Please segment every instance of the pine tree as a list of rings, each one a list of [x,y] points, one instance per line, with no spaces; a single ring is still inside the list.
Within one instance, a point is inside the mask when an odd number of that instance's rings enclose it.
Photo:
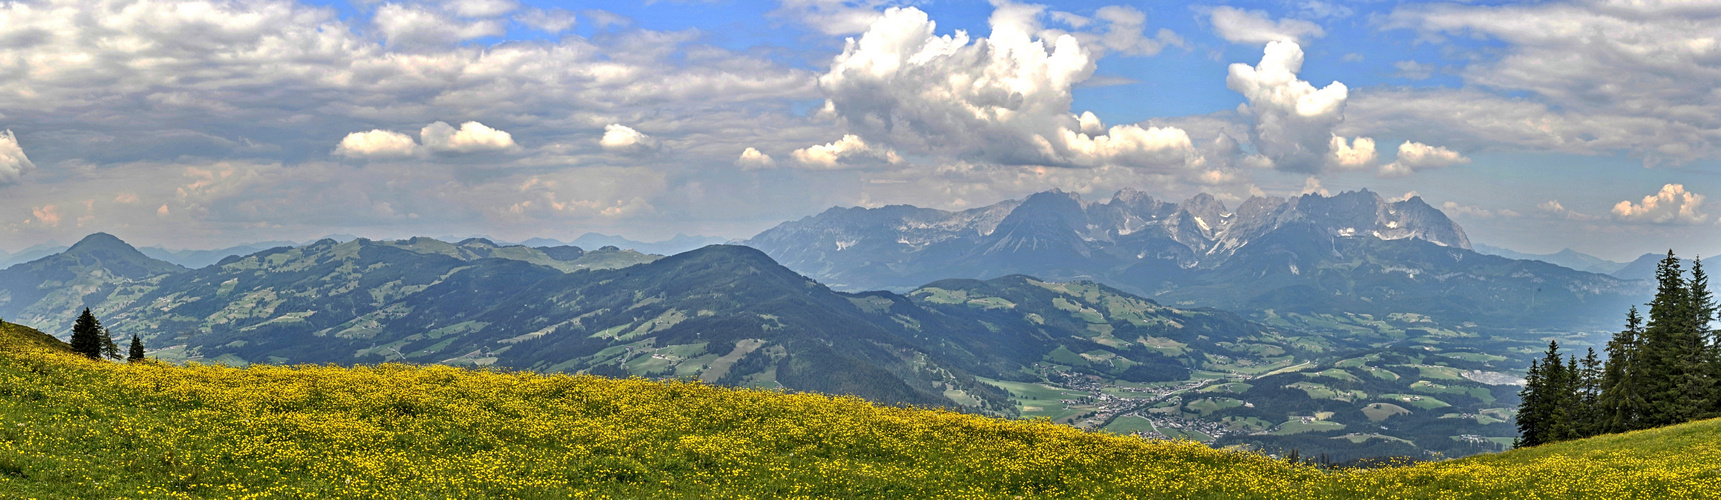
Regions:
[[[145,348],[143,343],[138,335],[134,334],[130,344],[127,360],[129,362],[138,362],[145,360]]]
[[[87,307],[75,322],[70,342],[71,348],[76,352],[92,359],[98,359],[102,356],[103,346],[101,338],[103,331],[101,324]]]

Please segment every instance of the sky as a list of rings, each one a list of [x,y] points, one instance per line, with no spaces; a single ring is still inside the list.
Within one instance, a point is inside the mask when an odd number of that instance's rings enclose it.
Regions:
[[[910,204],[954,211],[1057,188],[1102,201],[1126,186],[1175,202],[1205,191],[1234,207],[1248,197],[1369,189],[1392,199],[1418,195],[1462,224],[1472,241],[1539,254],[1568,248],[1619,261],[1670,249],[1688,256],[1721,251],[1721,113],[1721,1],[1467,2],[1463,3],[1284,1],[1214,3],[817,0],[616,2],[293,0],[27,0],[0,4],[0,252],[107,231],[138,245],[197,248],[347,234],[375,238],[480,234],[514,242],[538,236],[566,240],[592,230],[651,242],[680,233],[739,238],[837,206]]]

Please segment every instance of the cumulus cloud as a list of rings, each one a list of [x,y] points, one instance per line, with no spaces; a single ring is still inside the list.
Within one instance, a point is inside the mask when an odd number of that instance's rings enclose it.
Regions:
[[[391,47],[412,48],[438,46],[488,36],[499,36],[506,33],[505,24],[494,19],[465,21],[454,19],[427,8],[391,3],[387,3],[378,8],[372,19],[377,28],[384,36]]]
[[[735,164],[746,170],[766,169],[775,167],[775,160],[769,155],[764,153],[753,147],[747,147],[739,156]]]
[[[1380,177],[1400,177],[1407,176],[1419,171],[1443,168],[1450,166],[1470,163],[1470,159],[1455,151],[1443,147],[1433,146],[1417,142],[1406,141],[1399,146],[1396,159],[1393,163],[1382,166],[1379,173]]]
[[[1646,222],[1658,224],[1697,224],[1707,221],[1708,215],[1700,212],[1705,196],[1688,192],[1682,184],[1665,184],[1658,193],[1643,197],[1641,203],[1635,204],[1628,200],[1619,202],[1612,209],[1612,213],[1616,219],[1631,222]]]
[[[1346,140],[1342,137],[1333,134],[1329,145],[1330,153],[1328,164],[1338,169],[1351,170],[1368,168],[1376,163],[1378,156],[1373,139],[1366,137],[1359,137],[1347,144]]]
[[[826,112],[857,137],[806,149],[796,159],[805,165],[834,165],[841,146],[866,146],[873,151],[897,151],[1011,165],[1043,165],[1081,167],[1118,163],[1133,167],[1182,171],[1198,158],[1182,130],[1124,125],[1112,127],[1101,134],[1097,118],[1079,116],[1070,110],[1072,87],[1092,75],[1095,63],[1076,37],[1066,34],[1047,40],[1033,38],[1040,7],[1002,3],[991,18],[992,32],[988,38],[971,38],[966,32],[937,36],[934,24],[923,11],[912,8],[890,8],[859,39],[851,39],[818,84],[828,97]]]
[[[657,140],[628,126],[617,124],[606,125],[604,134],[599,141],[600,145],[604,150],[615,152],[638,152],[656,149],[659,144]]]
[[[413,138],[403,133],[379,129],[374,129],[370,131],[349,133],[333,150],[333,155],[351,158],[397,158],[414,156],[420,148]]]
[[[1359,138],[1347,148],[1345,140],[1332,132],[1343,121],[1348,89],[1343,83],[1336,81],[1320,89],[1296,77],[1303,63],[1303,52],[1295,42],[1274,41],[1267,44],[1261,62],[1255,66],[1239,63],[1230,65],[1227,86],[1243,95],[1248,103],[1239,109],[1252,119],[1251,141],[1259,152],[1278,169],[1299,172],[1315,172],[1327,166],[1363,168],[1372,164],[1375,154],[1372,139]]]
[[[475,121],[468,121],[461,124],[460,128],[456,129],[445,122],[438,121],[421,128],[420,139],[425,147],[433,151],[442,152],[467,153],[485,151],[502,151],[518,149],[511,135],[507,132],[492,128]]]
[[[0,185],[15,183],[19,181],[24,173],[36,167],[28,158],[11,130],[6,130],[0,134]]]
[[[1227,6],[1220,6],[1212,9],[1209,13],[1209,19],[1218,35],[1229,42],[1241,44],[1258,44],[1283,41],[1296,42],[1325,36],[1325,31],[1318,25],[1309,21],[1290,19],[1272,20],[1266,12],[1257,10],[1245,10]]]
[[[849,134],[836,141],[827,144],[811,146],[793,151],[791,155],[802,167],[825,170],[864,167],[885,164],[896,164],[902,161],[895,151],[888,148],[871,145],[856,135]]]

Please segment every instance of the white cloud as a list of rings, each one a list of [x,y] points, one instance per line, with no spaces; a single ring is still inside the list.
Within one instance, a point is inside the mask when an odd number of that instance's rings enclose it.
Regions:
[[[871,145],[859,137],[849,134],[836,141],[821,145],[816,145],[793,151],[792,156],[799,164],[807,168],[825,170],[864,167],[882,164],[896,164],[902,161],[895,151],[882,147]]]
[[[1612,212],[1616,219],[1631,222],[1646,222],[1658,224],[1697,224],[1707,221],[1708,215],[1700,212],[1705,196],[1688,192],[1682,184],[1665,184],[1658,193],[1643,197],[1641,203],[1635,204],[1629,201],[1621,201],[1612,208]]]
[[[1276,169],[1300,172],[1315,172],[1328,165],[1361,168],[1373,163],[1373,139],[1358,138],[1354,149],[1345,147],[1345,140],[1332,132],[1343,120],[1348,91],[1344,84],[1336,81],[1321,89],[1297,78],[1303,62],[1303,52],[1295,42],[1275,41],[1267,43],[1260,63],[1255,66],[1239,63],[1230,65],[1227,86],[1243,95],[1248,103],[1239,109],[1253,120],[1251,141],[1261,155],[1272,161]]]
[[[1565,207],[1558,200],[1549,200],[1537,205],[1537,210],[1545,214],[1558,218],[1580,221],[1589,221],[1597,219],[1597,217],[1573,211]]]
[[[444,3],[443,7],[461,17],[474,18],[485,18],[501,16],[517,9],[520,5],[512,0],[452,0]]]
[[[488,36],[500,36],[506,32],[504,24],[496,20],[459,21],[425,8],[392,3],[387,3],[378,8],[372,19],[377,28],[384,36],[389,46],[400,48],[414,48],[438,46]]]
[[[542,9],[538,8],[531,8],[516,16],[515,21],[537,30],[553,34],[558,34],[574,27],[577,21],[576,15],[572,12],[561,8]]]
[[[409,136],[403,133],[379,129],[375,129],[367,132],[354,132],[347,135],[336,147],[333,152],[334,155],[352,158],[396,158],[414,156],[418,151],[418,144]]]
[[[1459,73],[1470,88],[1500,93],[1477,96],[1478,91],[1392,92],[1398,96],[1428,100],[1390,104],[1400,110],[1418,109],[1431,125],[1454,135],[1470,135],[1476,144],[1526,146],[1586,154],[1627,151],[1652,165],[1721,157],[1721,95],[1711,91],[1721,85],[1721,71],[1716,71],[1716,58],[1721,56],[1721,4],[1710,2],[1641,2],[1600,0],[1585,2],[1556,2],[1495,5],[1405,4],[1386,17],[1384,27],[1418,30],[1426,41],[1439,43],[1449,37],[1488,40],[1481,48],[1455,44],[1447,50],[1471,60]],[[1469,111],[1464,117],[1442,116],[1449,109]]]
[[[1489,219],[1494,218],[1512,218],[1521,216],[1518,212],[1509,209],[1491,210],[1475,206],[1459,204],[1451,201],[1442,203],[1441,208],[1445,213],[1465,217]],[[1550,202],[1554,204],[1543,211],[1563,210],[1563,207],[1553,208],[1558,206],[1558,202]]]
[[[1146,14],[1132,7],[1115,5],[1099,8],[1095,14],[1096,18],[1107,22],[1109,26],[1104,35],[1099,38],[1099,42],[1108,50],[1131,56],[1149,56],[1157,54],[1169,46],[1184,46],[1183,39],[1170,30],[1162,28],[1157,31],[1154,37],[1150,38],[1145,35],[1147,19]]]
[[[878,9],[885,3],[877,0],[782,0],[778,9],[772,11],[771,15],[790,18],[807,25],[827,35],[844,35],[865,32],[881,15]]]
[[[1394,67],[1399,70],[1394,76],[1411,80],[1423,80],[1431,78],[1436,68],[1432,64],[1427,64],[1412,60],[1402,60],[1394,63]]]
[[[19,181],[24,173],[35,168],[34,164],[26,155],[13,132],[9,129],[0,134],[0,185],[15,183]]]
[[[1296,42],[1325,36],[1325,31],[1318,25],[1309,21],[1290,19],[1272,20],[1266,12],[1257,10],[1244,10],[1226,6],[1212,8],[1209,18],[1217,34],[1222,38],[1232,43],[1245,44],[1258,44],[1283,41]]]
[[[915,8],[891,8],[858,39],[851,39],[818,84],[828,97],[827,112],[856,136],[854,143],[894,151],[1011,165],[1042,165],[1088,167],[1115,162],[1129,167],[1184,172],[1195,159],[1186,134],[1180,130],[1130,125],[1113,127],[1104,135],[1097,135],[1097,119],[1085,120],[1071,111],[1072,87],[1091,76],[1095,64],[1076,36],[1034,39],[1040,7],[1001,3],[991,18],[992,32],[988,38],[972,38],[962,31],[942,36],[935,35],[935,23]],[[807,149],[808,165],[830,165],[829,145]]]
[[[618,124],[610,124],[605,127],[605,132],[599,141],[600,145],[605,151],[622,152],[640,152],[655,149],[659,146],[657,140],[630,127]]]
[[[1374,165],[1378,157],[1374,140],[1367,137],[1359,137],[1347,144],[1343,137],[1333,135],[1329,145],[1330,149],[1328,163],[1331,167],[1344,170],[1364,169]]]
[[[1470,163],[1470,159],[1455,151],[1443,147],[1433,146],[1417,142],[1406,141],[1399,146],[1396,159],[1393,163],[1382,166],[1379,173],[1380,177],[1401,177],[1410,175],[1418,171],[1443,168],[1450,166]]]
[[[438,121],[421,128],[420,139],[425,147],[433,151],[463,153],[486,151],[502,151],[518,149],[511,135],[507,132],[492,128],[475,121],[463,122],[458,130],[445,122]]]
[[[769,155],[764,153],[753,147],[747,147],[739,156],[735,163],[737,166],[741,166],[745,170],[767,169],[775,167],[775,160]]]

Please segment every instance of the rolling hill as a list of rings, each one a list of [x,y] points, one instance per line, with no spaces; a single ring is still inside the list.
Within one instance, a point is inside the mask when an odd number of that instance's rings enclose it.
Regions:
[[[27,498],[192,497],[318,498],[539,498],[581,496],[699,498],[783,497],[1112,498],[1524,498],[1697,498],[1713,491],[1721,421],[1713,420],[1481,456],[1374,470],[1323,470],[1246,452],[1217,450],[1185,441],[1157,441],[1078,430],[1041,421],[1013,421],[934,410],[879,406],[858,399],[721,388],[702,384],[395,365],[357,367],[124,364],[90,361],[41,343],[42,335],[14,324],[0,325],[0,472],[0,492]]]

